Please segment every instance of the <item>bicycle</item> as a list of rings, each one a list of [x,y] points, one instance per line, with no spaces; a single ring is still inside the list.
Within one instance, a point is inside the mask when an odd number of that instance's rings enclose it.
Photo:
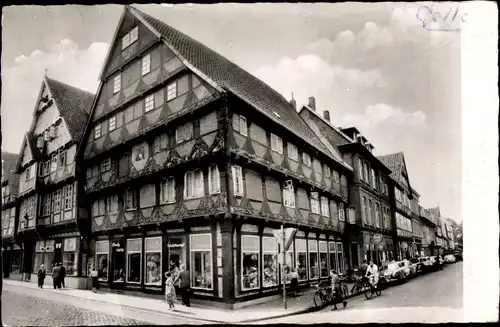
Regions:
[[[355,276],[354,279],[355,279],[355,283],[351,289],[350,292],[350,294],[356,294],[356,293],[364,291],[364,290],[367,286],[366,282],[363,276]]]
[[[378,282],[376,285],[372,285],[371,281],[374,277],[375,276],[370,276],[368,277],[370,282],[367,284],[369,284],[367,288],[364,293],[366,298],[367,299],[371,299],[374,293],[378,296],[380,296],[382,291],[381,287],[379,287]]]
[[[317,290],[314,294],[313,299],[314,304],[316,309],[320,309],[326,306],[327,305],[332,304],[333,300],[335,300],[335,294],[331,286],[323,287],[320,286],[320,284],[315,285],[315,286]],[[341,287],[345,297],[347,296],[348,288],[344,283]]]

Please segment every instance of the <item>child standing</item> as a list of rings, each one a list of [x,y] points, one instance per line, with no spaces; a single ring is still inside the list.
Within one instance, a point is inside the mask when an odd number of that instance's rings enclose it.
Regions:
[[[166,272],[165,275],[166,279],[165,286],[165,291],[166,301],[169,305],[169,309],[174,309],[174,305],[176,297],[175,289],[172,275],[170,272]]]

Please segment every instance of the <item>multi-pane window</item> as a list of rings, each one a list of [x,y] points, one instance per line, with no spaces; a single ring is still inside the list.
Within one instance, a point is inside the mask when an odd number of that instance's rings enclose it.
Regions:
[[[108,213],[117,213],[118,211],[118,197],[117,195],[113,195],[105,198],[105,212]]]
[[[115,94],[121,90],[121,74],[118,74],[118,75],[114,77],[113,82],[113,94]]]
[[[117,120],[116,116],[109,118],[109,131],[112,131],[116,129],[116,118]]]
[[[136,27],[122,37],[122,50],[126,49],[128,47],[138,40],[138,26],[136,26]]]
[[[104,160],[101,163],[101,172],[108,172],[111,168],[111,160],[108,158]]]
[[[291,180],[287,180],[289,181],[286,181],[283,190],[283,200],[284,206],[291,208],[295,208],[295,194],[294,190],[293,183]]]
[[[321,215],[327,217],[329,217],[329,203],[328,198],[324,197],[321,197]]]
[[[271,149],[276,152],[282,154],[283,154],[283,144],[282,139],[274,134],[271,133]]]
[[[193,171],[189,171],[185,173],[184,182],[184,198],[188,199],[193,198],[201,197],[204,195],[203,178],[203,173],[199,168]]]
[[[149,73],[151,68],[151,56],[149,53],[142,58],[142,67],[141,72],[142,70],[142,76],[143,76]]]
[[[175,194],[175,181],[174,177],[169,177],[165,179],[164,179],[161,184],[160,195],[161,203],[171,203],[176,201]]]
[[[162,133],[161,135],[155,137],[154,141],[153,142],[153,149],[154,153],[157,153],[167,148],[168,142],[168,138],[166,133]]]
[[[298,150],[296,146],[291,143],[287,142],[288,157],[290,159],[298,162]]]
[[[380,227],[380,210],[379,205],[377,202],[375,205],[375,225],[377,228]]]
[[[244,136],[248,136],[248,131],[247,120],[244,116],[236,114],[234,114],[233,117],[233,130],[239,133]]]
[[[136,209],[137,204],[136,195],[134,189],[130,188],[127,188],[125,196],[126,196],[126,202],[125,200],[126,210]]]
[[[55,213],[59,213],[61,209],[61,190],[56,190],[58,191],[54,192],[53,206],[53,212]]]
[[[97,124],[94,128],[94,139],[97,139],[101,137],[101,124]]]
[[[211,194],[215,194],[220,193],[220,178],[218,166],[216,164],[212,164],[209,168],[209,193]]]
[[[167,89],[167,101],[169,101],[177,97],[177,83],[175,80],[175,82],[168,84]]]
[[[64,209],[67,210],[72,209],[73,205],[73,185],[68,185],[64,187]]]
[[[243,180],[242,167],[240,166],[234,165],[232,166],[232,170],[233,184],[234,194],[238,196],[243,196]]]
[[[184,124],[177,127],[176,132],[176,143],[180,143],[187,140],[191,139],[193,135],[193,126],[191,122],[189,122]]]
[[[311,210],[313,214],[320,214],[320,210],[319,197],[318,192],[311,192]]]
[[[154,100],[154,94],[151,94],[146,97],[144,101],[145,105],[145,112],[148,112],[154,109],[155,105]]]
[[[306,153],[302,153],[302,160],[304,165],[308,167],[312,166],[311,165],[311,159],[310,155]]]
[[[340,203],[338,207],[338,215],[339,221],[345,221],[345,215],[344,204],[342,203]]]

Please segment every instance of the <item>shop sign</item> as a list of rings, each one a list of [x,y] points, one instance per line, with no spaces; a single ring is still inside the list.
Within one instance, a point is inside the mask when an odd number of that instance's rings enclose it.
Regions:
[[[121,246],[122,245],[118,242],[112,242],[112,248],[120,248]]]
[[[184,233],[185,231],[184,229],[180,228],[176,229],[167,230],[167,233]]]
[[[117,252],[121,252],[119,253],[124,252],[124,248],[115,248],[116,253]]]
[[[167,247],[170,248],[183,248],[185,247],[185,243],[181,243],[179,244],[168,244]]]
[[[373,242],[376,244],[378,244],[382,242],[383,240],[383,235],[379,234],[375,234],[374,236],[373,234]]]
[[[210,231],[211,229],[211,227],[209,226],[200,226],[198,227],[191,227],[191,231]]]

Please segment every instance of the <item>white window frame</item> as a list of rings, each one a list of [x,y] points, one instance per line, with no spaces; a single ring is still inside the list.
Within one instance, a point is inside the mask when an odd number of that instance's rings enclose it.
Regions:
[[[133,188],[129,187],[125,189],[125,207],[126,211],[136,210],[137,208],[137,201],[135,191]],[[132,200],[131,202],[132,206],[130,207],[128,206],[129,202],[129,196],[132,196]]]
[[[110,275],[109,272],[110,254],[109,247],[110,242],[108,240],[104,240],[102,241],[96,241],[96,255],[95,258],[93,267],[94,266],[98,271],[98,263],[95,262],[96,261],[99,254],[106,254],[107,256],[107,265],[106,269],[108,273],[107,272],[107,277],[106,279],[98,278],[99,281],[107,282],[109,278]],[[98,252],[97,249],[100,247],[97,245],[101,243],[103,244],[107,244],[107,251],[105,252]],[[87,267],[84,268],[87,269]]]
[[[59,190],[55,191],[54,194],[55,195],[53,201],[53,213],[60,213],[61,211],[61,201],[62,193],[60,188]]]
[[[146,113],[151,111],[155,109],[155,100],[154,93],[149,95],[144,98],[144,105],[145,111]]]
[[[160,257],[160,266],[163,271],[163,263],[162,259],[163,247],[162,237],[160,236],[156,236],[154,237],[146,237],[144,240],[144,250],[146,260],[147,258],[147,254],[150,253],[158,253],[159,251]],[[160,243],[161,246],[159,250],[148,250],[146,244],[147,246],[147,240],[151,240],[149,239],[159,239]],[[158,283],[150,283],[146,282],[146,278],[144,275],[144,285],[155,286],[161,286],[162,284],[163,276]],[[144,259],[144,263],[146,264],[146,262]]]
[[[310,197],[311,211],[313,214],[317,214],[320,215],[321,213],[320,203],[319,198],[319,193],[317,192],[311,192]]]
[[[107,158],[102,161],[100,167],[101,165],[101,173],[110,171],[111,169],[111,159],[109,158]]]
[[[289,142],[288,141],[287,146],[288,158],[294,161],[298,162],[299,160],[298,152],[298,148],[293,144]]]
[[[162,180],[160,187],[160,200],[162,204],[174,203],[176,202],[175,179],[172,175]],[[173,189],[173,199],[169,199],[169,186],[172,185]],[[172,184],[169,183],[171,182]]]
[[[51,173],[57,171],[58,163],[58,157],[57,153],[53,153],[51,159],[51,167],[50,169]]]
[[[57,162],[58,169],[62,168],[66,165],[67,161],[67,157],[66,154],[67,154],[66,150],[60,150],[58,154],[58,164]]]
[[[66,185],[64,188],[64,210],[71,210],[73,207],[73,185]]]
[[[341,260],[338,260],[338,255],[337,258],[337,262],[338,266],[337,273],[344,272],[345,272],[345,265],[346,265],[345,261],[345,257],[343,249],[343,243],[341,242],[336,242],[336,253],[339,254],[340,252],[341,256]]]
[[[278,136],[272,133],[271,134],[271,149],[276,152],[280,154],[283,154],[283,143],[282,139]]]
[[[209,290],[213,290],[214,288],[214,279],[213,281],[214,269],[213,260],[211,260],[211,274],[210,278],[212,278],[211,287],[209,288],[195,287],[192,282],[193,280],[193,274],[195,273],[194,269],[193,258],[192,254],[195,252],[204,252],[208,251],[210,252],[209,256],[211,259],[213,255],[212,244],[212,234],[210,233],[207,233],[203,234],[190,234],[189,237],[190,247],[189,252],[190,268],[191,266],[190,273],[190,277],[191,287],[192,289]],[[192,239],[192,238],[197,236],[201,236],[203,235],[208,235],[210,239],[210,245],[209,249],[193,249],[192,244],[193,244]]]
[[[176,131],[175,129],[176,144],[178,144],[191,139],[193,138],[193,125],[191,122],[187,122],[187,123],[177,126]],[[187,130],[189,130],[189,136],[187,136]]]
[[[277,278],[277,283],[272,285],[264,286],[264,256],[267,254],[271,254],[275,255],[278,260],[279,251],[279,242],[277,242],[275,237],[266,236],[262,236],[262,244],[264,244],[264,240],[265,238],[269,239],[273,239],[276,245],[276,249],[274,251],[266,250],[265,250],[263,245],[261,253],[262,251],[261,261],[261,265],[262,269],[261,270],[262,274],[261,279],[262,284],[261,282],[263,288],[267,288],[274,287],[280,284],[280,276],[281,268],[280,270],[281,265],[277,264],[276,268],[277,270],[276,274]],[[277,260],[276,260],[277,263],[279,261]],[[244,236],[248,236],[250,235],[246,235]]]
[[[330,211],[329,204],[329,199],[326,197],[322,196],[321,199],[321,204],[320,202],[321,208],[321,215],[325,217],[330,217],[329,209]]]
[[[296,238],[295,241],[295,267],[298,268],[299,262],[299,253],[305,253],[306,255],[306,274],[305,279],[300,279],[300,275],[298,278],[299,283],[305,281],[309,280],[309,263],[308,244],[308,240],[304,238],[300,237],[302,238]],[[298,250],[297,241],[301,242],[304,241],[306,246],[305,248],[305,252],[299,251]]]
[[[296,207],[295,194],[294,188],[292,179],[287,181],[286,180],[283,188],[283,202],[284,206],[290,208],[294,209]]]
[[[247,120],[245,116],[239,115],[239,133],[244,136],[248,136],[248,131]]]
[[[345,212],[344,203],[339,203],[338,208],[338,217],[339,221],[341,221],[345,222]]]
[[[236,196],[243,196],[244,194],[243,173],[242,167],[237,165],[232,165],[233,188],[233,189],[235,197]],[[240,186],[238,189],[238,185]]]
[[[167,87],[167,98],[166,100],[167,102],[177,98],[178,94],[177,81],[175,81],[173,82],[168,84]]]
[[[246,238],[257,238],[258,240],[257,245],[258,243],[258,249],[256,253],[257,255],[261,256],[261,251],[260,236],[256,235],[241,235],[241,242],[240,246],[241,250],[240,252],[241,266],[240,265],[241,290],[244,291],[259,289],[262,284],[262,277],[261,279],[262,272],[261,274],[262,268],[260,264],[259,265],[257,275],[259,279],[259,282],[257,286],[252,288],[245,288],[244,285],[244,276],[243,255],[244,251],[243,244],[243,239]],[[262,260],[258,260],[258,262],[263,260],[261,259]]]
[[[121,75],[120,73],[113,77],[113,94],[120,92],[121,88]]]
[[[133,44],[138,40],[138,26],[137,26],[132,29],[126,34],[122,37],[122,51],[124,50]]]
[[[308,153],[304,152],[302,154],[302,160],[303,164],[307,167],[311,167],[312,162],[310,161],[312,160],[310,155]]]
[[[101,125],[100,123],[98,124],[94,127],[94,139],[98,139],[102,136],[101,133]]]
[[[116,126],[117,118],[118,117],[114,116],[109,119],[109,130],[110,132],[116,129]]]
[[[319,249],[318,240],[314,239],[310,239],[308,238],[306,244],[307,242],[307,253],[308,279],[312,281],[317,281],[320,277],[320,270],[318,266],[319,262]],[[317,272],[317,277],[312,279],[311,275],[311,271],[312,269],[310,259],[310,254],[312,253],[316,253],[317,257],[317,262],[316,266]],[[311,251],[310,243],[316,243],[316,251]]]
[[[319,240],[318,243],[318,258],[319,278],[325,278],[329,277],[330,271],[328,268],[329,268],[329,264],[328,243],[326,240]],[[327,262],[327,276],[322,276],[321,273],[321,256],[322,252],[324,255],[326,252],[327,259],[326,264]],[[326,251],[322,251],[321,248],[321,244],[325,244],[326,248]]]
[[[143,268],[142,265],[143,261],[142,248],[143,247],[142,240],[141,238],[134,238],[132,239],[127,239],[127,243],[126,260],[126,272],[125,270],[126,282],[128,284],[141,284],[143,276],[142,277],[143,272]],[[134,254],[139,252],[140,256],[140,275],[139,273],[140,278],[139,282],[135,282],[129,281],[129,276],[128,272],[129,272],[128,266],[129,262],[129,254]],[[129,241],[137,241],[135,240],[140,240],[141,247],[139,251],[129,251]]]
[[[151,54],[147,54],[143,56],[141,62],[141,76],[147,75],[147,74],[151,72]]]
[[[218,166],[217,164],[213,164],[209,166],[208,174],[209,194],[218,194],[221,192],[220,187],[220,175],[219,171]],[[215,185],[212,185],[212,178],[216,178],[214,179]]]
[[[203,173],[201,169],[196,169],[191,171],[187,171],[184,176],[184,199],[191,199],[200,198],[204,196],[204,178]],[[188,194],[190,185],[192,189],[192,194]],[[199,173],[199,179],[196,178],[198,171]],[[190,181],[189,176],[192,176]],[[201,180],[201,186],[200,183],[200,178]]]

